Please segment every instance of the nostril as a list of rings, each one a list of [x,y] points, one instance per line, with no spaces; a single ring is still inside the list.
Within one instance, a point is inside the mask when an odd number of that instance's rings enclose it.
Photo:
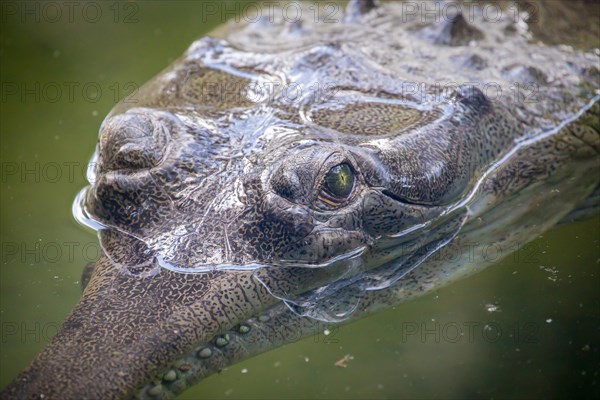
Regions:
[[[159,165],[165,154],[169,136],[167,128],[159,118],[147,112],[129,112],[112,117],[102,125],[100,137],[100,162],[103,170],[133,170],[151,168]]]

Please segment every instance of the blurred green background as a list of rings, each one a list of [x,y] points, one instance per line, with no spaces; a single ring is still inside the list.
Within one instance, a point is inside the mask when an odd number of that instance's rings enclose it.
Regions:
[[[85,167],[94,149],[100,122],[119,99],[163,69],[195,40],[222,22],[226,16],[217,14],[207,20],[206,2],[179,1],[123,2],[76,2],[72,8],[61,2],[2,2],[0,42],[1,92],[0,129],[1,173],[0,364],[0,387],[4,387],[40,351],[81,295],[79,281],[82,267],[98,255],[96,236],[77,225],[71,215],[71,205],[78,191],[86,185]],[[479,274],[417,300],[332,331],[329,336],[320,334],[233,366],[186,391],[181,398],[464,398],[468,397],[569,398],[598,397],[600,384],[600,300],[599,296],[600,222],[598,216],[584,223],[561,227],[544,235],[531,245],[529,258],[511,256]],[[336,368],[334,363],[348,353],[353,356],[346,369]],[[220,10],[240,10],[234,1]],[[456,327],[465,333],[456,339]]]

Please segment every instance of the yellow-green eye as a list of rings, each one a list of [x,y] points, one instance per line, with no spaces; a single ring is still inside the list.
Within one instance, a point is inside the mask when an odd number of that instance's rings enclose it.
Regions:
[[[354,187],[355,177],[353,170],[348,164],[344,163],[335,166],[329,170],[324,179],[323,186],[327,193],[339,199],[345,199],[351,194]]]

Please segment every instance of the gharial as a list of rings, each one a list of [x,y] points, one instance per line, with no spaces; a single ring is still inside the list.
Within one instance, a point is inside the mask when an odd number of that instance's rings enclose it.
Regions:
[[[352,1],[338,18],[306,12],[302,19],[291,21],[274,12],[275,18],[226,25],[212,36],[195,41],[185,54],[131,97],[118,104],[102,123],[91,184],[78,197],[75,209],[80,220],[97,229],[104,254],[98,262],[85,268],[83,297],[48,345],[1,394],[2,399],[171,398],[218,369],[307,335],[320,320],[341,324],[413,298],[484,268],[481,258],[450,262],[435,255],[445,248],[484,237],[508,254],[513,243],[529,241],[558,222],[579,219],[598,211],[600,147],[599,51],[533,40],[524,10],[503,4],[504,15],[491,21],[477,4],[466,13],[456,3],[446,16],[429,19],[422,9],[449,3]]]

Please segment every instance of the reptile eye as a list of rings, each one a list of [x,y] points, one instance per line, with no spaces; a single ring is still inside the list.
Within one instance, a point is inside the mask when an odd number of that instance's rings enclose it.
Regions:
[[[354,188],[355,180],[355,174],[351,167],[346,163],[342,163],[331,168],[325,176],[323,181],[322,192],[320,199],[331,205],[338,205],[350,196]]]

